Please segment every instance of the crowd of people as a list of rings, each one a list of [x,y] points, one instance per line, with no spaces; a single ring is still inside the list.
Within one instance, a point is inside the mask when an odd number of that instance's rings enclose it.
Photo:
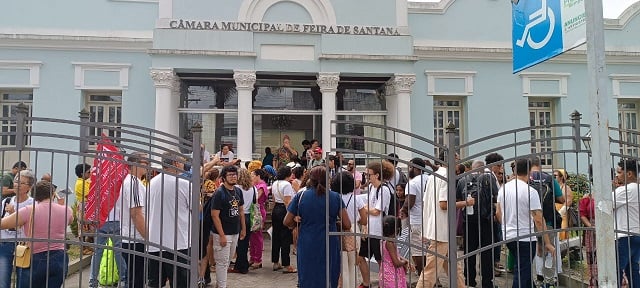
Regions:
[[[373,282],[370,271],[372,261],[379,267],[377,283],[381,287],[406,287],[411,277],[417,277],[417,288],[431,288],[439,285],[439,276],[448,275],[461,287],[497,287],[495,280],[506,271],[501,264],[502,248],[497,243],[503,240],[514,265],[506,269],[513,273],[513,287],[555,287],[563,266],[560,242],[569,238],[569,233],[552,231],[579,225],[592,228],[595,223],[595,200],[590,192],[576,200],[568,183],[569,175],[565,169],[556,169],[551,173],[544,172],[539,159],[520,158],[511,162],[511,174],[504,173],[505,158],[496,152],[467,165],[460,164],[453,168],[457,174],[455,199],[449,199],[448,169],[445,154],[441,153],[432,161],[420,158],[409,159],[406,174],[397,164],[403,160],[393,153],[380,160],[367,162],[359,172],[356,159],[346,159],[339,153],[327,155],[314,139],[302,142],[304,152],[298,153],[287,135],[274,155],[267,147],[265,159],[242,162],[234,156],[231,145],[223,145],[214,155],[205,151],[201,168],[185,167],[186,158],[177,153],[162,154],[162,166],[151,169],[149,155],[141,153],[127,154],[128,174],[122,181],[120,193],[104,224],[91,230],[84,221],[91,165],[77,164],[75,190],[78,208],[76,214],[62,202],[48,174],[39,182],[24,162],[18,162],[2,180],[3,205],[1,226],[1,238],[29,237],[64,241],[67,227],[76,217],[80,227],[80,241],[95,243],[82,252],[92,256],[88,287],[99,287],[99,269],[108,238],[114,247],[114,255],[120,287],[188,287],[191,272],[178,263],[188,263],[191,251],[191,213],[200,213],[200,234],[198,287],[228,287],[227,273],[245,274],[268,265],[274,272],[297,274],[299,287],[370,287]],[[632,233],[640,233],[640,205],[638,201],[638,164],[633,160],[622,160],[618,165],[614,181],[614,211],[616,220],[619,281],[633,287],[639,287],[640,238]],[[63,282],[68,260],[63,241],[45,241],[32,243],[33,259],[31,268],[16,268],[16,287],[31,287],[31,283],[48,283],[49,287],[59,287]],[[10,287],[15,243],[0,242],[0,287]],[[449,275],[447,261],[450,238],[449,229],[456,229],[464,252],[469,256],[457,264],[457,275]],[[586,230],[583,236],[589,270],[590,287],[598,287],[594,230]],[[193,173],[201,174],[200,203],[192,203],[190,178]],[[270,210],[271,263],[263,263],[264,238]],[[454,202],[457,225],[450,226],[449,200]],[[577,205],[580,224],[570,221]],[[339,231],[350,232],[341,236],[327,235]],[[405,241],[396,240],[407,230]],[[291,254],[296,254],[297,263],[292,263]]]

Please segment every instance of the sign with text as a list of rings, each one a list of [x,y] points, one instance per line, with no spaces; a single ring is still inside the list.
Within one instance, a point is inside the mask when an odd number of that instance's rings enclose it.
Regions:
[[[355,35],[397,36],[403,35],[397,27],[376,26],[356,25],[334,25],[312,24],[280,23],[250,22],[219,21],[186,20],[182,19],[174,19],[169,21],[169,29],[197,30],[220,31],[237,31],[260,32],[291,33],[316,34],[332,34]]]
[[[586,20],[584,0],[512,0],[512,36],[513,58],[513,74],[552,58],[585,43],[586,39]]]

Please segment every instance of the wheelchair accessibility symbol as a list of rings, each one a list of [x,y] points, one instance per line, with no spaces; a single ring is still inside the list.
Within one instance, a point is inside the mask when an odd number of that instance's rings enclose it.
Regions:
[[[552,8],[547,6],[547,0],[541,0],[542,5],[540,9],[533,12],[529,15],[528,19],[529,21],[524,28],[523,34],[521,36],[515,43],[519,47],[523,48],[525,43],[533,49],[537,50],[545,47],[552,37],[554,32],[555,24],[555,15]],[[539,25],[549,25],[548,31],[545,37],[541,39],[534,39],[531,34],[529,30]]]

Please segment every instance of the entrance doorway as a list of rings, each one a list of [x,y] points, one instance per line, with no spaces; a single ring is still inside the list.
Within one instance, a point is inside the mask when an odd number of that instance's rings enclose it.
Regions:
[[[264,149],[269,146],[273,153],[281,146],[284,135],[289,135],[291,146],[296,149],[300,156],[304,150],[301,143],[305,140],[317,139],[321,141],[320,137],[322,132],[321,115],[303,115],[263,114],[257,114],[253,116],[254,121],[253,125],[254,129],[254,159],[262,159],[264,156]]]

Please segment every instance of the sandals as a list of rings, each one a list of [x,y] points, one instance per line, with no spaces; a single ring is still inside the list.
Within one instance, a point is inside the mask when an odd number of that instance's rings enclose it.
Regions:
[[[262,268],[262,263],[254,263],[250,265],[249,269],[252,270],[258,269]]]
[[[289,266],[285,268],[282,272],[284,274],[290,274],[299,272],[297,270],[297,269],[292,266]]]
[[[273,271],[277,271],[282,269],[284,267],[278,263],[274,263],[273,266]]]

